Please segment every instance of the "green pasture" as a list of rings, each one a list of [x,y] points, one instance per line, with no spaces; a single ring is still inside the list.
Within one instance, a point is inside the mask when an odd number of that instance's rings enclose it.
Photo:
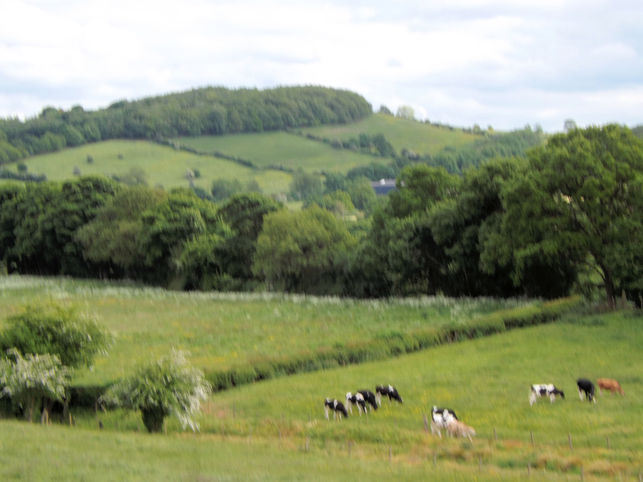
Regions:
[[[370,136],[381,134],[390,142],[398,153],[405,148],[420,154],[436,154],[447,146],[458,147],[471,143],[482,136],[465,132],[461,129],[437,126],[429,124],[382,114],[375,114],[360,121],[348,124],[311,127],[302,129],[303,133],[309,133],[315,136],[332,140],[345,140],[358,137],[361,132]]]
[[[248,385],[211,395],[198,419],[200,432],[182,432],[175,418],[167,419],[165,434],[146,435],[139,413],[120,410],[95,413],[85,409],[72,412],[74,426],[43,426],[8,420],[0,420],[0,477],[9,480],[354,480],[356,476],[400,478],[404,480],[536,480],[636,480],[643,468],[643,373],[643,334],[640,314],[622,312],[611,314],[568,314],[559,322],[443,346],[384,361],[291,376]],[[182,294],[162,293],[94,283],[33,278],[4,279],[0,295],[0,312],[10,313],[31,296],[77,303],[100,318],[109,312],[101,301],[114,296],[125,305],[136,299],[144,312],[151,311],[145,300],[160,302],[159,311],[173,309],[184,320],[191,317],[188,307],[200,304],[198,299]],[[379,411],[338,421],[324,419],[324,397],[343,399],[346,392],[388,383],[395,385],[404,399],[404,405],[384,401]],[[453,408],[463,421],[477,429],[475,440],[440,439],[425,431],[424,419],[433,405]],[[339,300],[268,298],[252,301],[264,305],[264,312],[301,310],[298,325]],[[579,377],[614,377],[621,382],[626,396],[603,392],[595,405],[579,399],[574,382]],[[566,398],[552,403],[544,399],[529,407],[529,384],[552,382],[565,391]],[[370,306],[370,318],[377,322],[379,312],[389,311],[388,302]],[[465,299],[455,316],[474,316],[485,308],[468,309]],[[355,316],[340,320],[347,327],[362,316],[357,302],[349,309]],[[204,297],[216,313],[228,312],[217,297]],[[454,308],[442,306],[430,316],[452,315]],[[239,297],[240,310],[234,316],[253,306]],[[139,351],[148,351],[141,335]],[[137,321],[152,325],[142,315]]]
[[[273,447],[280,448],[291,454],[307,449],[316,454],[336,454],[339,459],[330,464],[342,466],[347,459],[380,460],[389,458],[394,468],[422,467],[426,470],[456,466],[473,476],[496,476],[519,479],[528,476],[579,479],[581,470],[587,479],[608,477],[635,478],[642,468],[643,438],[640,431],[643,424],[643,333],[640,329],[641,318],[625,312],[612,315],[568,317],[559,323],[517,330],[494,336],[436,348],[386,361],[287,377],[240,387],[213,395],[206,404],[200,419],[200,437],[214,436],[241,441],[272,440]],[[358,416],[356,411],[347,419],[336,421],[324,419],[323,401],[326,396],[343,400],[345,392],[387,383],[395,385],[404,399],[403,405],[384,400],[381,409],[367,415]],[[475,428],[477,435],[473,441],[438,438],[425,431],[424,416],[429,416],[432,405],[453,408],[461,420]],[[139,414],[118,412],[80,414],[78,424],[87,428],[95,427],[100,418],[108,431],[144,431]],[[590,378],[613,377],[621,381],[626,396],[602,393],[595,404],[579,400],[574,381],[581,376]],[[566,398],[553,403],[540,399],[532,408],[528,401],[530,383],[551,383],[565,391]],[[172,419],[167,425],[168,434],[181,433],[178,423]]]
[[[194,180],[194,184],[209,191],[214,179],[236,179],[245,182],[255,179],[265,193],[269,194],[288,191],[291,178],[290,174],[274,170],[256,170],[228,160],[206,155],[198,155],[147,141],[110,140],[67,149],[58,152],[34,156],[23,161],[28,167],[29,172],[46,175],[48,180],[65,180],[73,178],[76,167],[82,176],[96,174],[108,176],[114,175],[123,176],[133,168],[142,169],[145,173],[149,185],[160,185],[167,188],[190,186],[185,174],[189,170],[198,170],[201,176]],[[92,163],[87,163],[88,155],[94,159]],[[15,162],[11,168],[16,168]]]
[[[463,323],[478,315],[527,303],[519,300],[473,299],[453,299],[438,297],[389,300],[359,300],[264,294],[185,293],[152,288],[139,288],[119,284],[56,278],[9,276],[0,279],[0,329],[5,317],[17,312],[28,302],[49,300],[77,307],[80,313],[90,317],[114,335],[114,341],[107,355],[97,358],[93,369],[77,373],[74,384],[104,384],[129,374],[138,364],[163,356],[172,348],[189,351],[194,364],[207,371],[242,367],[252,363],[286,356],[307,355],[322,350],[397,333],[407,333],[450,323]]]
[[[205,136],[193,138],[182,138],[174,140],[179,144],[206,153],[218,152],[250,161],[256,166],[261,168],[276,167],[292,170],[300,168],[308,172],[316,172],[325,171],[345,173],[355,167],[364,166],[376,161],[386,163],[391,161],[380,158],[344,149],[335,149],[324,143],[308,139],[304,137],[280,131],[254,134],[243,134],[219,136]]]

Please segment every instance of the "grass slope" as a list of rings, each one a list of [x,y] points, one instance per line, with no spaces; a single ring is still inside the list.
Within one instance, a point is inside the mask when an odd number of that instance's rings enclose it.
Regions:
[[[358,137],[361,132],[371,136],[381,134],[390,142],[398,153],[405,148],[420,154],[436,154],[447,146],[458,147],[469,144],[483,136],[465,132],[459,129],[438,126],[382,114],[375,114],[360,121],[350,124],[327,126],[321,126],[302,129],[303,133],[309,133],[315,136],[335,140],[345,140]]]
[[[642,467],[643,379],[641,372],[643,337],[639,318],[627,312],[608,315],[569,318],[560,323],[518,330],[496,336],[442,347],[387,361],[289,377],[242,387],[211,396],[200,418],[201,433],[180,433],[174,418],[167,425],[167,435],[145,435],[139,414],[129,412],[75,413],[76,425],[72,428],[56,426],[44,427],[11,421],[0,421],[0,474],[4,479],[113,480],[343,480],[384,475],[410,480],[517,480],[528,478],[555,480],[579,480],[581,472],[586,481],[613,478],[635,480]],[[327,395],[342,399],[345,392],[389,382],[397,386],[405,401],[404,405],[384,403],[378,412],[337,422],[324,420],[322,402]],[[461,419],[477,429],[474,442],[433,437],[425,433],[423,418],[433,404],[454,408]],[[611,376],[621,380],[626,396],[602,394],[595,405],[580,401],[575,392],[575,378]],[[553,403],[541,401],[531,408],[527,400],[530,383],[553,382],[566,391],[567,399]],[[102,432],[97,431],[98,418],[105,424]]]
[[[463,323],[474,316],[523,303],[515,300],[501,301],[491,299],[457,300],[439,297],[388,301],[363,301],[297,296],[249,294],[185,293],[149,288],[137,288],[116,284],[55,278],[8,276],[0,280],[0,330],[5,316],[9,316],[34,299],[55,301],[76,306],[115,335],[115,341],[107,356],[97,358],[94,370],[79,372],[74,382],[80,384],[101,384],[112,381],[130,372],[138,364],[164,355],[173,347],[190,351],[194,364],[206,370],[220,370],[241,366],[270,357],[306,354],[340,345],[395,333],[405,333],[448,323]]]
[[[283,168],[292,170],[300,168],[308,172],[314,172],[327,171],[345,173],[355,167],[367,165],[378,160],[385,163],[391,161],[343,149],[335,149],[326,144],[285,132],[267,132],[256,134],[244,134],[220,136],[207,136],[192,138],[180,138],[175,141],[200,152],[209,153],[220,152],[227,155],[249,160],[255,165],[262,168],[275,167]]]
[[[268,194],[288,191],[288,187],[291,180],[290,174],[274,170],[255,170],[231,161],[211,156],[201,156],[146,141],[113,140],[84,145],[53,153],[35,156],[24,160],[30,172],[47,175],[48,180],[66,180],[74,177],[74,168],[79,168],[81,175],[99,174],[110,176],[114,174],[121,176],[133,168],[142,169],[147,175],[148,185],[161,185],[167,188],[178,187],[187,187],[189,184],[185,176],[187,170],[198,169],[202,177],[194,180],[196,185],[209,191],[213,180],[221,178],[230,179],[238,179],[243,183],[255,178],[262,189]],[[87,162],[87,156],[92,156],[93,160],[91,164]]]

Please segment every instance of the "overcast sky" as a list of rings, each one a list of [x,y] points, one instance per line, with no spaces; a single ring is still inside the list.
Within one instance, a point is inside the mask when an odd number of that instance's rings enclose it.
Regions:
[[[234,0],[228,1],[96,0],[0,0],[0,117],[33,117],[47,105],[67,109],[76,104],[94,110],[121,99],[133,99],[206,86],[269,88],[280,85],[312,84],[352,90],[364,96],[377,111],[382,104],[394,111],[401,105],[410,105],[418,118],[460,126],[490,126],[505,130],[538,124],[548,131],[562,131],[564,119],[574,119],[579,126],[616,122],[632,126],[643,124],[643,1],[597,0],[444,0],[369,1],[365,0]]]

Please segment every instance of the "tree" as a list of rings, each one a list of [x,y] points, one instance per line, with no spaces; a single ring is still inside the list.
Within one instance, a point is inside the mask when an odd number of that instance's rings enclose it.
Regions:
[[[94,321],[81,319],[74,308],[66,308],[60,305],[53,304],[37,304],[25,306],[22,311],[5,319],[6,328],[0,335],[0,351],[4,352],[9,349],[14,349],[23,355],[55,355],[62,365],[72,368],[90,365],[97,354],[105,352],[110,340],[106,332],[97,325]]]
[[[257,239],[262,230],[265,216],[270,213],[284,208],[279,202],[257,193],[235,194],[220,207],[219,212],[223,219],[229,226],[232,231],[231,235],[226,239],[223,253],[224,271],[233,278],[242,282],[250,281],[253,277],[252,268],[252,262],[255,255]]]
[[[574,262],[578,273],[585,267],[600,275],[608,304],[615,305],[615,298],[622,288],[637,290],[643,271],[640,260],[643,247],[643,143],[625,127],[614,125],[573,130],[568,133],[553,136],[545,146],[530,151],[527,175],[509,185],[503,195],[503,203],[506,213],[503,220],[503,229],[506,241],[513,247],[516,278],[522,278],[530,260],[536,257],[550,260],[562,256]]]
[[[283,210],[268,214],[264,219],[263,230],[258,238],[253,270],[256,275],[266,280],[272,288],[311,293],[336,293],[342,289],[343,274],[346,267],[348,254],[355,245],[355,241],[344,224],[333,215],[314,205],[297,213]]]
[[[174,278],[178,273],[179,263],[177,263],[187,242],[195,239],[200,236],[210,234],[219,234],[224,235],[220,217],[213,203],[198,198],[193,192],[185,190],[178,190],[173,192],[164,200],[142,214],[142,226],[138,240],[138,251],[143,254],[143,263],[148,271],[145,275],[151,282],[165,284],[173,280],[180,281]]]
[[[7,354],[12,359],[0,359],[0,397],[6,396],[10,398],[13,404],[17,405],[23,409],[26,418],[31,422],[36,405],[44,398],[48,400],[63,401],[66,396],[66,390],[70,381],[70,374],[68,368],[62,365],[57,355],[46,354],[40,355],[29,354],[23,357],[19,351],[13,349]],[[49,418],[49,404],[45,404],[42,415],[41,424]]]
[[[194,419],[195,415],[200,411],[200,402],[206,399],[212,388],[200,370],[189,366],[184,353],[180,351],[173,351],[170,355],[150,364],[140,367],[132,377],[121,381],[114,385],[103,397],[106,402],[116,405],[141,411],[143,422],[148,431],[152,433],[161,431],[166,417],[174,414],[179,420],[183,428],[189,426],[193,431],[198,430],[198,425]]]
[[[143,186],[133,186],[120,189],[98,212],[94,219],[80,228],[74,236],[75,240],[81,244],[83,249],[83,256],[98,266],[101,274],[105,273],[140,279],[140,272],[143,268],[141,260],[144,254],[139,251],[139,240],[143,226],[142,215],[145,211],[151,210],[169,196],[164,191]]]
[[[323,192],[323,188],[322,181],[319,176],[314,174],[305,172],[300,168],[293,174],[293,178],[290,187],[291,194],[296,200],[309,201],[320,197]]]
[[[576,122],[572,119],[566,119],[564,122],[564,129],[565,133],[569,133],[572,129],[573,130],[577,128],[577,126]]]
[[[407,105],[402,105],[397,108],[396,116],[403,119],[413,120],[415,119],[415,115],[414,110],[413,108]]]

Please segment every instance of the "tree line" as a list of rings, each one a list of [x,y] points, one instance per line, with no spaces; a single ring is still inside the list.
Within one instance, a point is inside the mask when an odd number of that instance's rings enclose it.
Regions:
[[[362,297],[377,297],[442,293],[451,296],[538,296],[548,298],[563,296],[575,291],[594,296],[599,288],[610,305],[623,293],[640,306],[643,287],[643,143],[628,128],[616,125],[578,129],[552,136],[545,145],[528,150],[526,158],[500,158],[456,176],[443,168],[416,162],[403,168],[397,178],[397,190],[375,201],[363,182],[346,183],[345,178],[329,176],[298,212],[287,210],[282,204],[259,193],[241,193],[217,202],[201,199],[188,189],[165,191],[144,186],[124,186],[106,178],[87,177],[61,183],[4,184],[0,189],[0,262],[8,272],[128,279],[181,289],[252,290],[258,289]],[[361,198],[367,214],[346,217],[346,213],[359,204]],[[300,183],[315,182],[303,172]]]
[[[16,118],[0,119],[0,164],[11,162],[33,155],[103,140],[128,138],[162,140],[173,137],[255,132],[328,124],[353,122],[371,114],[373,108],[362,96],[348,91],[315,86],[283,87],[263,90],[251,89],[232,90],[220,87],[210,87],[134,101],[119,101],[102,110],[86,111],[79,105],[67,111],[50,107],[45,108],[37,117],[23,121]]]

